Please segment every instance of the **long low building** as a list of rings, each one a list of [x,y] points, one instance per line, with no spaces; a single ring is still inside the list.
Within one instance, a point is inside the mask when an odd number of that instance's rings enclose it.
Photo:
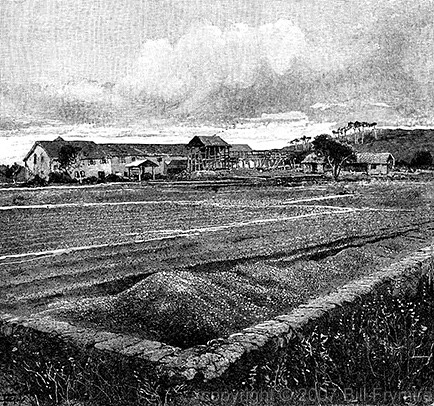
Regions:
[[[357,153],[355,162],[352,162],[345,165],[346,170],[365,173],[369,175],[384,175],[392,171],[395,165],[395,159],[392,154],[385,152],[380,153]],[[324,173],[328,166],[325,158],[314,153],[307,155],[301,163],[305,173]]]
[[[60,137],[52,141],[36,141],[23,160],[30,176],[39,176],[47,179],[50,173],[64,171],[68,172],[71,177],[79,179],[93,177],[103,178],[110,174],[126,177],[131,176],[138,177],[135,171],[131,171],[135,161],[152,160],[157,166],[146,168],[145,172],[150,172],[154,174],[166,175],[186,169],[188,152],[186,146],[182,144],[97,144],[92,141],[66,141]]]

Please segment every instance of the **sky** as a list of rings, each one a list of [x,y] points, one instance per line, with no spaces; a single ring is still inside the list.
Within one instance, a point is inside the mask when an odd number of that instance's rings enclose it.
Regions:
[[[47,129],[47,135],[60,128],[96,128],[123,128],[140,128],[139,132],[176,133],[176,128],[202,128],[204,132],[229,130],[229,137],[246,140],[257,137],[273,140],[286,130],[292,138],[302,131],[313,132],[354,121],[373,121],[386,125],[432,125],[434,120],[434,2],[430,0],[364,0],[105,0],[1,0],[0,5],[0,136],[19,136],[33,129]]]

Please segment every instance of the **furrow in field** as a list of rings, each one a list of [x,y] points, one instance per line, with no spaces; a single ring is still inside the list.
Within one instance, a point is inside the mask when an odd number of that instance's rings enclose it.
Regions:
[[[299,219],[345,213],[354,210],[352,209],[340,209],[342,210],[325,211],[318,213],[312,213],[295,216],[291,216],[275,218],[248,220],[244,222],[237,222],[224,225],[203,227],[190,228],[178,234],[172,234],[152,239],[147,238],[143,239],[135,239],[134,243],[144,243],[153,240],[162,240],[168,238],[173,238],[190,235],[198,233],[202,233],[217,232],[223,230],[239,228],[252,225],[270,223],[292,221]],[[131,240],[126,242],[111,243],[88,245],[49,250],[40,251],[15,254],[8,254],[0,256],[0,261],[10,258],[22,258],[53,254],[58,254],[66,252],[88,250],[111,246],[123,245],[131,243]],[[33,245],[41,246],[43,243]]]

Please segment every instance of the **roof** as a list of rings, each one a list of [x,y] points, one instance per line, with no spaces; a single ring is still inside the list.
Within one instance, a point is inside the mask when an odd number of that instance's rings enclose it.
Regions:
[[[55,159],[59,158],[59,153],[62,147],[66,145],[71,145],[80,149],[84,159],[96,159],[105,158],[107,155],[103,148],[102,149],[99,145],[92,141],[84,141],[78,140],[66,141],[60,137],[59,137],[52,141],[37,141],[30,150],[25,157],[24,160],[25,162],[38,145],[39,146],[44,149],[50,158]]]
[[[148,159],[143,159],[145,160],[141,160],[135,161],[124,166],[128,168],[144,166],[145,167],[157,167],[159,166],[158,163],[157,163],[152,160]]]
[[[171,155],[180,156],[187,155],[186,145],[182,144],[99,144],[110,156],[141,156],[164,155]]]
[[[188,144],[188,146],[192,147],[193,146],[220,146],[229,147],[230,145],[217,135],[213,135],[215,136],[195,136]]]
[[[376,164],[387,164],[390,159],[394,161],[394,157],[389,153],[388,152],[382,153],[371,153],[368,152],[364,153],[357,153],[356,155],[357,159],[357,163]]]
[[[100,144],[100,147],[110,156],[122,157],[129,156],[143,156],[147,155],[141,150],[134,144]]]
[[[232,144],[231,147],[231,152],[251,152],[252,150],[252,148],[247,144]]]
[[[314,153],[311,153],[305,157],[301,163],[303,164],[316,163],[322,164],[326,162],[325,158]]]

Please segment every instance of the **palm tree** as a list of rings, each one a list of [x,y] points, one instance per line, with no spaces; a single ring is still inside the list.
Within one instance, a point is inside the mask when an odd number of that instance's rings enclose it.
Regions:
[[[295,150],[297,150],[297,145],[298,145],[300,140],[297,138],[294,139],[288,144],[293,145],[295,146]]]
[[[378,138],[377,127],[376,129],[377,123],[375,122],[372,123],[371,124],[370,122],[369,127],[372,127],[373,129],[374,137],[376,141]]]
[[[359,121],[355,121],[353,124],[353,127],[355,131],[354,134],[354,143],[357,144],[358,144],[358,133],[360,133],[361,123]]]
[[[304,151],[306,144],[307,146],[307,141],[311,138],[309,137],[308,137],[304,135],[304,136],[300,138],[300,142],[301,140],[303,144],[302,143],[302,148]]]
[[[361,142],[363,145],[364,141],[365,129],[369,127],[369,123],[367,122],[362,122],[361,125],[361,131],[362,135]]]

